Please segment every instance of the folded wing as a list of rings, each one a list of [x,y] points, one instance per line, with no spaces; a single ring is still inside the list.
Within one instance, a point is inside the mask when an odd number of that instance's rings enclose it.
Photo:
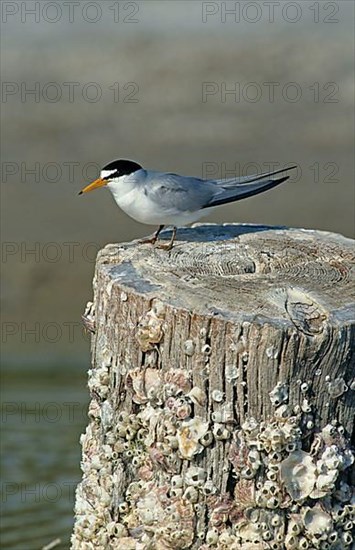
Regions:
[[[167,214],[172,215],[188,211],[192,212],[224,204],[245,198],[273,188],[289,178],[288,175],[274,178],[272,177],[296,167],[291,167],[274,172],[224,180],[204,180],[197,178],[182,176],[176,174],[153,172],[149,172],[149,177],[142,183],[143,191],[156,206]]]
[[[288,175],[276,178],[271,177],[284,172],[296,168],[296,166],[291,167],[282,169],[274,172],[257,175],[248,176],[218,180],[214,180],[215,186],[215,192],[210,200],[202,208],[208,208],[236,201],[255,195],[273,188],[290,178]]]

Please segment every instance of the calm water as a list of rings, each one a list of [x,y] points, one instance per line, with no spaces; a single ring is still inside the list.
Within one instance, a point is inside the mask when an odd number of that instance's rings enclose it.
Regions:
[[[73,509],[75,488],[81,476],[80,467],[80,451],[79,438],[87,422],[86,415],[88,399],[85,368],[63,369],[59,366],[49,372],[27,369],[22,372],[5,369],[2,374],[2,436],[1,440],[2,458],[1,490],[2,494],[1,549],[37,550],[58,537],[62,540],[56,549],[68,549],[70,535],[73,523]]]

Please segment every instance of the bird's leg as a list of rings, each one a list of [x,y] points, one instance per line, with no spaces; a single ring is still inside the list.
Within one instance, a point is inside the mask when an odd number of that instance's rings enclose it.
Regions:
[[[176,236],[177,228],[176,226],[173,227],[172,236],[169,242],[170,243],[162,243],[157,245],[156,247],[162,249],[166,250],[168,251],[172,249],[174,241]]]
[[[153,235],[152,237],[146,238],[139,240],[139,243],[142,244],[155,244],[157,240],[160,233],[164,227],[164,225],[160,225],[159,227]]]

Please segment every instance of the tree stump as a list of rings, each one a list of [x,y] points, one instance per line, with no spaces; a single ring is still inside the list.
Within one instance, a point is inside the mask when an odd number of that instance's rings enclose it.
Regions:
[[[84,315],[84,323],[92,332],[92,368],[88,375],[92,399],[89,409],[89,424],[83,438],[82,480],[76,494],[76,518],[72,542],[72,549],[156,550],[198,548],[255,550],[310,549],[345,549],[353,544],[354,513],[353,454],[350,447],[354,431],[355,391],[355,353],[354,242],[340,235],[319,231],[246,225],[220,225],[206,224],[178,230],[178,240],[170,253],[138,242],[106,246],[98,255],[94,285],[94,300]]]

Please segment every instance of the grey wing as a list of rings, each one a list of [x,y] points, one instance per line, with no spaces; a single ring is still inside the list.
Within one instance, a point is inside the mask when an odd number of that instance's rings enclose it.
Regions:
[[[212,200],[215,193],[216,185],[208,181],[192,177],[183,176],[168,173],[150,172],[150,176],[148,182],[146,179],[145,191],[154,202],[167,211],[174,213],[184,212],[189,211],[193,212],[205,207],[208,202]]]
[[[215,191],[213,196],[208,203],[204,205],[205,208],[212,207],[232,202],[258,194],[274,187],[289,179],[289,175],[273,179],[272,177],[288,170],[295,169],[296,165],[273,172],[263,174],[218,180],[208,180],[209,182],[213,182],[215,186]]]

